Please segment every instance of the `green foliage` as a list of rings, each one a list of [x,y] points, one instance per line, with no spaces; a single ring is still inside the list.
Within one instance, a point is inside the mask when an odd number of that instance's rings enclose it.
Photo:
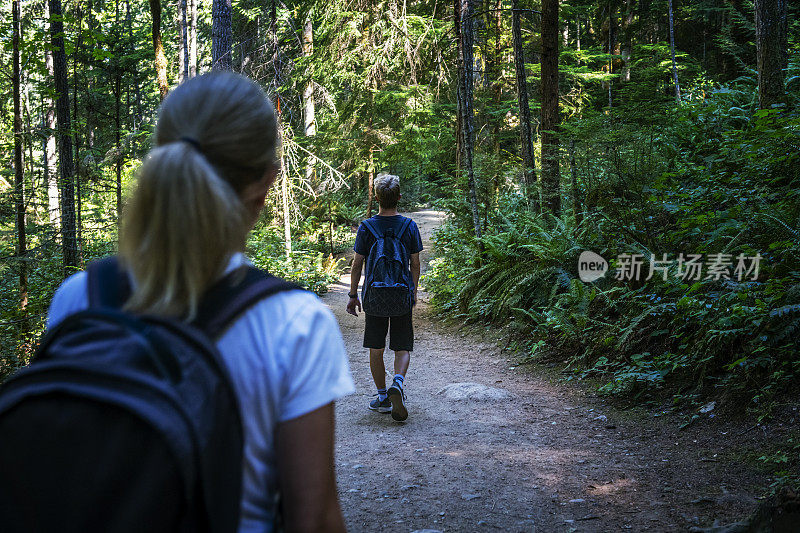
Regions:
[[[340,269],[337,261],[323,252],[301,248],[293,253],[289,262],[284,255],[284,245],[282,229],[271,226],[265,226],[253,232],[248,242],[248,255],[253,261],[255,265],[266,270],[275,275],[294,282],[309,290],[319,294],[326,292],[329,284],[338,279]]]
[[[454,217],[436,235],[436,257],[424,280],[436,308],[468,322],[501,325],[531,357],[560,360],[570,378],[600,377],[600,393],[630,396],[677,393],[676,400],[694,400],[698,394],[715,393],[745,399],[763,415],[800,380],[800,186],[800,114],[795,106],[758,111],[754,108],[755,81],[750,77],[711,89],[703,82],[686,87],[687,102],[678,109],[666,98],[646,103],[646,112],[636,108],[643,95],[629,93],[631,103],[615,110],[612,116],[585,111],[565,125],[565,137],[579,140],[576,166],[583,208],[581,225],[570,210],[559,219],[529,213],[517,192],[501,196],[484,225],[481,257],[465,207],[452,200],[449,207],[463,215]],[[664,252],[673,260],[680,253],[761,255],[759,278],[683,280],[673,264],[665,281],[657,274],[645,282],[652,253],[659,259]],[[591,284],[577,280],[577,258],[582,250],[592,250],[609,259],[626,252],[645,256],[641,281],[620,281],[609,275]],[[800,93],[792,91],[788,100],[795,103]]]

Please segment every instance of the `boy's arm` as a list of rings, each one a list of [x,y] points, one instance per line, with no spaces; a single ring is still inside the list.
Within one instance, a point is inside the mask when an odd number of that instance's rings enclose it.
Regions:
[[[417,298],[417,292],[420,276],[420,262],[419,253],[415,253],[410,255],[410,268],[413,282],[414,286],[414,293],[413,295],[415,303]]]
[[[361,277],[361,273],[364,260],[364,256],[356,252],[351,268],[351,281],[349,295],[355,295],[355,297],[350,297],[347,306],[346,311],[350,314],[357,316],[356,308],[361,312],[361,304],[358,295],[358,285]]]

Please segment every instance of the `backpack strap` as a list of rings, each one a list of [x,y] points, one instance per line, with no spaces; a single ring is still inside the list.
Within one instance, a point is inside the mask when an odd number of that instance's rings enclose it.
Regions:
[[[106,308],[119,309],[129,297],[131,292],[130,280],[127,274],[121,270],[117,256],[112,256],[91,263],[87,269],[89,308]]]
[[[249,266],[233,271],[214,284],[205,294],[200,304],[197,315],[193,324],[202,330],[213,339],[218,339],[233,322],[244,312],[262,299],[277,293],[290,290],[305,290],[299,285],[289,282],[253,267]]]
[[[370,232],[375,238],[377,240],[381,238],[382,234],[378,232],[378,228],[374,226],[374,222],[369,219],[365,219],[362,223]]]
[[[362,222],[364,225],[372,234],[377,240],[383,236],[378,232],[376,227],[374,227],[374,223],[371,219],[367,219]],[[396,238],[400,239],[409,227],[413,219],[405,217],[401,224],[398,231],[395,236]]]
[[[299,286],[262,271],[254,267],[248,266],[235,270],[222,278],[208,289],[201,300],[196,317],[192,323],[213,339],[217,339],[243,312],[262,299],[279,292],[290,290],[304,290]],[[89,304],[90,308],[106,308],[119,309],[130,296],[131,290],[129,275],[120,268],[118,257],[109,257],[90,264],[87,270],[88,280]]]
[[[410,226],[412,220],[413,219],[405,217],[403,221],[397,234],[397,239],[401,239],[404,234]]]

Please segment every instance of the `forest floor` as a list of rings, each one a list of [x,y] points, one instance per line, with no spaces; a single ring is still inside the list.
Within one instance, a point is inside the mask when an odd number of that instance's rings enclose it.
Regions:
[[[350,278],[348,273],[323,296],[340,323],[358,393],[338,401],[336,455],[339,492],[349,532],[409,532],[426,529],[447,532],[499,531],[522,532],[688,531],[691,527],[735,522],[753,511],[770,478],[756,459],[769,442],[786,437],[795,420],[765,426],[709,412],[681,431],[679,415],[638,408],[618,410],[585,386],[562,382],[531,365],[519,365],[491,339],[446,324],[432,316],[424,291],[415,312],[415,348],[406,382],[409,418],[404,424],[366,408],[375,391],[369,370],[367,350],[362,347],[363,313],[357,318],[345,313]],[[428,210],[410,214],[420,227],[425,248],[421,255],[423,273],[430,257],[432,230],[442,222],[444,213]],[[384,358],[390,370],[394,357],[389,351]],[[800,418],[790,409],[787,418]]]

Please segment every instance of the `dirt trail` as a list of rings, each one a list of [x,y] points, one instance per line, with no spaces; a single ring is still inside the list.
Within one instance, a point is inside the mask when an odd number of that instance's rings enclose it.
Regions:
[[[719,445],[732,438],[722,426],[679,431],[674,423],[665,423],[646,414],[618,413],[578,387],[551,383],[525,367],[517,367],[497,346],[443,325],[430,317],[425,292],[415,313],[415,346],[407,379],[409,420],[401,424],[366,408],[375,390],[369,373],[367,349],[362,348],[363,315],[356,318],[345,313],[349,274],[322,298],[334,311],[341,326],[358,392],[337,404],[337,474],[342,505],[349,532],[410,532],[427,528],[444,532],[501,531],[505,532],[640,531],[685,531],[695,525],[710,525],[716,518],[725,523],[748,513],[757,505],[751,491],[765,479],[747,467],[718,462]],[[451,383],[475,382],[510,395],[507,399],[450,399],[441,391]],[[422,252],[423,273],[427,264],[432,230],[443,220],[443,212],[423,211],[411,214],[420,227],[426,250]],[[386,353],[387,368],[391,368],[393,354]],[[453,392],[469,392],[463,387]]]

